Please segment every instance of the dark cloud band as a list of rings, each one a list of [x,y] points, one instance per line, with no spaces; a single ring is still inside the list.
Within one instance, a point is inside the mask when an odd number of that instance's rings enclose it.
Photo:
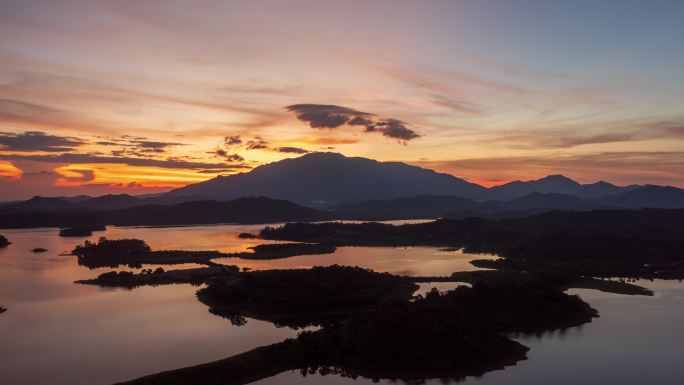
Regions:
[[[405,122],[391,118],[380,118],[376,115],[371,113],[363,112],[345,107],[333,105],[305,104],[298,104],[284,107],[289,111],[294,113],[298,120],[308,123],[311,128],[324,129],[335,129],[344,125],[364,127],[365,131],[369,133],[376,132],[380,133],[384,136],[405,142],[420,137],[418,133],[408,127]]]
[[[17,161],[29,161],[49,163],[68,164],[122,164],[130,166],[140,166],[155,167],[171,169],[194,169],[209,170],[213,169],[222,170],[228,168],[236,169],[249,168],[249,166],[238,164],[215,163],[195,162],[178,159],[156,159],[125,157],[111,157],[88,154],[65,153],[56,155],[34,155],[10,154],[2,155],[2,160]]]
[[[70,151],[85,143],[83,140],[73,137],[51,135],[38,131],[30,131],[18,134],[5,132],[0,132],[0,149],[4,151],[25,152],[63,152]]]

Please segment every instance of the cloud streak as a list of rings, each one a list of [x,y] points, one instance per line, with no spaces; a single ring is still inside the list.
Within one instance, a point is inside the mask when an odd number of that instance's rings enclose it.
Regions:
[[[74,137],[50,135],[40,131],[30,131],[18,134],[5,132],[0,132],[0,150],[4,151],[25,152],[66,152],[71,151],[84,144],[84,140]]]
[[[260,137],[254,137],[254,139],[250,140],[245,143],[246,147],[244,148],[247,150],[252,150],[267,149],[268,147],[268,142]]]
[[[2,155],[3,160],[18,161],[26,161],[61,164],[121,164],[131,166],[142,166],[164,168],[169,169],[216,170],[249,168],[249,166],[238,164],[215,163],[187,161],[180,159],[155,159],[128,157],[118,157],[104,156],[89,154],[63,153],[65,154],[47,155],[36,155],[10,154]]]
[[[409,128],[407,124],[400,120],[392,118],[380,118],[374,114],[360,111],[345,107],[333,105],[309,104],[298,104],[285,107],[287,111],[294,113],[297,118],[301,121],[309,124],[310,128],[321,129],[335,129],[345,125],[348,126],[358,126],[363,127],[365,132],[370,133],[378,132],[384,136],[406,142],[420,137],[421,135]]]
[[[274,149],[276,150],[275,151],[283,153],[284,153],[305,154],[311,152],[307,150],[302,148],[294,147],[278,147]]]

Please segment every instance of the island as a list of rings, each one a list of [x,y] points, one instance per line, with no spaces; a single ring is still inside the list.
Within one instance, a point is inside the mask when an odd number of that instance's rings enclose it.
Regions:
[[[47,249],[38,247],[39,248],[35,248],[31,250],[31,252],[36,253],[43,253],[48,251]]]
[[[112,240],[102,237],[96,242],[87,241],[73,249],[72,253],[78,257],[78,263],[91,268],[106,267],[117,267],[123,265],[134,267],[141,267],[145,264],[172,264],[195,263],[211,266],[218,266],[213,260],[219,258],[266,259],[274,259],[305,255],[314,255],[334,253],[336,246],[311,243],[296,243],[264,244],[251,247],[249,252],[226,253],[218,251],[159,250],[152,250],[145,241],[138,239],[118,239]]]
[[[212,312],[226,316],[238,325],[245,320],[239,316],[248,316],[287,325],[322,325],[320,330],[301,332],[297,338],[252,350],[220,361],[152,375],[124,383],[142,385],[178,383],[187,384],[245,384],[292,369],[329,374],[410,380],[430,378],[460,378],[502,368],[525,359],[528,348],[505,335],[514,332],[538,332],[580,325],[597,316],[597,311],[581,300],[541,281],[517,282],[478,282],[471,287],[462,286],[443,294],[433,290],[424,296],[411,297],[415,285],[408,278],[351,267],[331,266],[300,270],[277,270],[265,272],[242,273],[229,279],[220,276],[198,292],[198,297],[210,306]]]
[[[0,236],[0,248],[2,248],[6,247],[12,243],[5,237],[6,236],[0,235]]]
[[[84,284],[95,285],[103,287],[114,287],[131,289],[142,286],[156,286],[172,284],[185,284],[200,285],[214,278],[221,277],[231,277],[239,272],[239,267],[232,265],[216,265],[208,267],[200,268],[166,270],[159,268],[153,270],[144,268],[142,272],[136,274],[128,271],[114,271],[102,273],[97,278],[74,281],[78,284]]]
[[[481,261],[480,265],[490,268],[510,269],[591,277],[608,277],[679,279],[684,278],[684,216],[684,210],[643,209],[638,210],[557,211],[518,218],[493,219],[471,218],[459,220],[442,219],[426,223],[395,225],[379,223],[346,223],[336,222],[314,223],[289,223],[279,227],[266,227],[260,233],[261,238],[272,240],[318,243],[337,246],[429,246],[463,248],[465,252],[495,254],[503,257],[494,261]]]
[[[385,273],[379,273],[357,267],[345,267],[335,265],[328,267],[314,267],[310,269],[274,270],[249,272],[210,281],[207,287],[198,291],[197,295],[200,300],[209,306],[212,313],[228,317],[241,316],[270,321],[280,326],[301,327],[312,325],[318,325],[348,317],[353,313],[368,306],[382,303],[408,301],[418,286],[409,279]]]
[[[102,231],[106,230],[105,226],[97,225],[91,226],[75,227],[71,227],[65,228],[60,230],[59,235],[63,237],[78,237],[91,236],[93,232],[98,231]]]

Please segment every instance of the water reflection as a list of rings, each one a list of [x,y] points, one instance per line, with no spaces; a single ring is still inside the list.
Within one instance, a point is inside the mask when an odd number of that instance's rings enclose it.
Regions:
[[[134,237],[144,239],[155,249],[218,250],[226,252],[242,251],[263,241],[237,238],[239,232],[257,232],[262,225],[246,226],[223,225],[162,228],[113,228],[86,238],[59,238],[55,229],[2,230],[14,244],[0,252],[0,304],[10,309],[0,316],[0,384],[24,385],[35,384],[108,384],[164,370],[216,360],[296,335],[295,330],[275,327],[269,323],[253,320],[240,327],[210,313],[195,297],[196,288],[186,285],[140,288],[132,291],[73,284],[75,280],[90,278],[110,269],[90,269],[77,265],[75,256],[61,255],[87,239],[95,240],[102,235],[112,238]],[[465,384],[504,384],[508,385],[602,383],[639,384],[643,383],[684,384],[684,374],[679,362],[684,353],[684,285],[676,282],[642,282],[658,294],[654,297],[631,297],[584,290],[574,290],[600,311],[602,317],[583,327],[537,336],[519,336],[519,340],[532,348],[528,360],[506,370],[488,373],[480,378],[466,378]],[[425,247],[398,248],[345,247],[330,255],[306,256],[270,261],[227,260],[223,262],[256,269],[305,267],[334,264],[357,265],[398,274],[417,275],[447,275],[455,271],[476,269],[467,262],[477,256]],[[303,378],[299,372],[288,372],[259,382],[265,384],[365,384],[372,380],[314,374]],[[433,287],[446,291],[457,283],[426,283],[418,292],[426,292]],[[47,248],[48,253],[34,254],[29,251],[36,247]],[[427,384],[442,384],[443,380],[428,380]],[[187,263],[174,268],[195,266]]]
[[[0,358],[0,383],[16,385],[55,384],[73,385],[84,384],[107,384],[155,372],[209,361],[236,354],[260,345],[270,344],[295,335],[295,331],[285,328],[276,328],[269,323],[253,320],[239,328],[212,314],[195,297],[196,288],[186,285],[174,285],[161,288],[144,287],[133,291],[105,289],[92,286],[72,284],[74,280],[92,277],[108,269],[91,270],[78,265],[75,256],[60,255],[87,239],[97,239],[101,234],[110,237],[139,237],[147,239],[156,247],[192,246],[195,241],[207,249],[222,245],[233,250],[245,247],[231,233],[244,228],[231,229],[230,236],[216,226],[204,229],[184,228],[193,236],[185,237],[183,228],[163,229],[113,228],[88,238],[59,238],[55,229],[19,230],[1,231],[14,243],[0,252],[0,303],[9,310],[0,316]],[[49,252],[38,254],[29,252],[36,247],[45,247]]]
[[[0,383],[16,385],[51,384],[106,384],[160,371],[219,359],[295,336],[297,331],[250,319],[245,326],[238,327],[223,319],[210,314],[205,306],[195,299],[196,288],[188,285],[137,288],[133,291],[72,284],[75,280],[91,278],[112,269],[90,269],[78,265],[76,257],[65,254],[87,239],[94,241],[101,236],[112,238],[142,238],[155,249],[214,250],[228,252],[244,251],[265,241],[237,238],[240,232],[256,232],[264,226],[219,225],[169,228],[111,227],[90,237],[74,238],[59,237],[56,229],[8,230],[1,231],[14,243],[0,252],[0,304],[10,309],[0,316],[0,334],[3,342],[0,346]],[[338,263],[364,266],[384,271],[435,275],[472,267],[468,262],[472,257],[456,252],[446,252],[431,248],[386,249],[380,248],[342,248],[336,254],[294,258],[274,261],[253,261],[230,259],[225,262],[255,269],[301,267]],[[38,254],[30,252],[35,247],[47,248],[47,252]],[[164,268],[186,268],[200,266],[193,263]],[[121,266],[118,270],[140,271]],[[157,268],[147,264],[144,268]]]
[[[419,289],[413,295],[425,295],[433,289],[437,289],[439,292],[443,293],[447,291],[453,290],[459,286],[463,286],[472,287],[471,283],[461,282],[429,282],[425,283],[419,283]]]
[[[308,268],[315,266],[328,266],[333,264],[364,267],[380,272],[388,272],[393,274],[413,276],[438,276],[449,275],[453,272],[481,270],[470,264],[470,260],[487,257],[482,255],[468,254],[461,251],[449,251],[432,247],[402,247],[398,248],[384,247],[340,247],[333,255],[310,255],[271,260],[245,260],[230,258],[216,259],[219,263],[234,264],[256,270]]]

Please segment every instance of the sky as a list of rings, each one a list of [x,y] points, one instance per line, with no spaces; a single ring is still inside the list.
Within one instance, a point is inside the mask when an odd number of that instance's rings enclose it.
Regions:
[[[222,175],[244,172],[262,164],[319,150],[386,161],[400,161],[445,172],[488,186],[560,173],[584,183],[607,180],[617,184],[648,183],[684,186],[684,1],[542,1],[520,0],[438,1],[195,1],[0,0],[0,201],[40,196],[119,193],[139,194],[156,193]]]

